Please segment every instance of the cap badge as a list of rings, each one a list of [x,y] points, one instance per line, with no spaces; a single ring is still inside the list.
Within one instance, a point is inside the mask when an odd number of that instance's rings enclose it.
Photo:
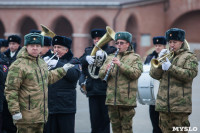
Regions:
[[[170,38],[172,35],[173,34],[170,34]]]
[[[54,40],[57,41],[57,39]]]
[[[94,33],[97,34],[97,32]]]
[[[120,36],[120,34],[117,35]]]
[[[34,40],[36,40],[35,36],[33,39]]]
[[[157,39],[156,41],[158,42],[160,40]]]
[[[9,39],[12,40],[12,38]]]

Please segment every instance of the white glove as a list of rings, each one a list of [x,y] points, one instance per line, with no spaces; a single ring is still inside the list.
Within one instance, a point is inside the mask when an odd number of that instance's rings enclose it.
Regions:
[[[58,60],[53,59],[48,62],[48,66],[50,66],[52,68],[56,67],[56,66],[58,62]]]
[[[162,49],[160,53],[159,54],[159,58],[163,56],[163,55],[168,53],[170,52],[166,49]]]
[[[20,113],[16,113],[18,114],[15,114],[12,116],[13,120],[18,120],[22,119],[22,114]]]
[[[168,58],[166,58],[166,62],[162,63],[162,70],[165,70],[166,71],[170,68],[171,64]]]
[[[105,52],[103,50],[99,50],[96,52],[96,56],[99,56],[103,58]]]
[[[63,66],[63,67],[66,73],[68,70],[68,69],[73,68],[71,67],[75,67],[73,66],[75,65],[68,63]]]
[[[86,59],[87,61],[90,65],[94,63],[94,56],[92,56],[88,55],[87,57],[86,55]]]
[[[47,64],[47,61],[51,58],[48,56],[44,57],[43,59]]]

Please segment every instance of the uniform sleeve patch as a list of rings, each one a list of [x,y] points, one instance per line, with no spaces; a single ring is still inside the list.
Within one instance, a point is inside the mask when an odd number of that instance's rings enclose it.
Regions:
[[[3,71],[6,72],[7,72],[8,69],[6,65],[3,65]]]

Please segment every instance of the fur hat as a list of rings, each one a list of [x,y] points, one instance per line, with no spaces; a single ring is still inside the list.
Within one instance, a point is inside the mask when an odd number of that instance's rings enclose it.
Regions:
[[[19,44],[21,44],[21,37],[17,35],[10,35],[7,40],[8,40],[8,44],[10,42],[15,42]]]
[[[0,39],[0,47],[8,47],[8,41],[5,39]]]
[[[102,29],[92,29],[91,32],[91,36],[94,40],[95,37],[102,37],[106,32],[106,30]]]
[[[39,33],[40,35],[41,31],[36,29],[32,29],[31,28],[30,33]]]
[[[24,41],[24,45],[26,46],[32,44],[40,44],[42,47],[44,44],[44,36],[40,35],[42,34],[36,33],[30,33],[26,35],[25,34]]]
[[[47,36],[44,36],[44,46],[51,46],[52,44],[52,38]]]
[[[153,37],[153,42],[154,46],[155,44],[159,44],[166,45],[166,38],[163,36],[155,36],[157,37]]]
[[[64,36],[58,36],[58,35],[54,37],[52,41],[52,45],[54,46],[55,45],[61,45],[66,47],[70,49],[71,49],[72,40],[71,39]]]
[[[185,39],[185,31],[181,29],[177,28],[173,28],[169,29],[166,33],[166,38],[167,42],[170,40],[175,40],[184,41]]]
[[[119,40],[120,39],[125,40],[130,43],[132,42],[132,35],[128,32],[117,32],[115,35],[115,41]]]

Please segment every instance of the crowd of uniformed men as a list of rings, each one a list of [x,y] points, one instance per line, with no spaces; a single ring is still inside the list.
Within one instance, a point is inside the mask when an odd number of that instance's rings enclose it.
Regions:
[[[91,36],[94,43],[85,49],[84,53],[79,59],[73,56],[73,52],[71,50],[72,40],[68,37],[56,35],[53,38],[41,35],[41,31],[35,30],[31,30],[28,34],[24,36],[24,45],[21,44],[21,37],[17,35],[11,35],[6,39],[0,39],[0,98],[0,133],[75,133],[76,97],[76,87],[78,80],[82,92],[88,97],[91,126],[91,133],[110,133],[110,122],[111,124],[113,133],[132,133],[132,119],[135,114],[136,103],[138,87],[138,79],[141,75],[143,71],[143,62],[139,55],[135,53],[132,43],[132,34],[125,31],[116,32],[114,39],[115,45],[109,46],[107,42],[100,47],[97,45],[100,39],[106,34],[106,30],[102,29],[91,29]],[[150,75],[155,79],[160,81],[159,89],[155,105],[150,105],[149,111],[153,129],[152,133],[171,133],[173,127],[189,127],[190,125],[188,118],[192,111],[192,82],[198,72],[198,62],[195,54],[189,51],[189,45],[186,41],[185,36],[185,31],[177,28],[173,28],[166,31],[165,36],[157,36],[153,38],[153,43],[155,47],[155,51],[147,56],[144,64],[150,64],[152,59],[160,58],[170,52],[174,53],[171,59],[166,58],[164,62],[157,67],[151,65]],[[93,55],[91,54],[94,50],[96,46],[98,49]],[[169,50],[164,46],[169,44]]]

